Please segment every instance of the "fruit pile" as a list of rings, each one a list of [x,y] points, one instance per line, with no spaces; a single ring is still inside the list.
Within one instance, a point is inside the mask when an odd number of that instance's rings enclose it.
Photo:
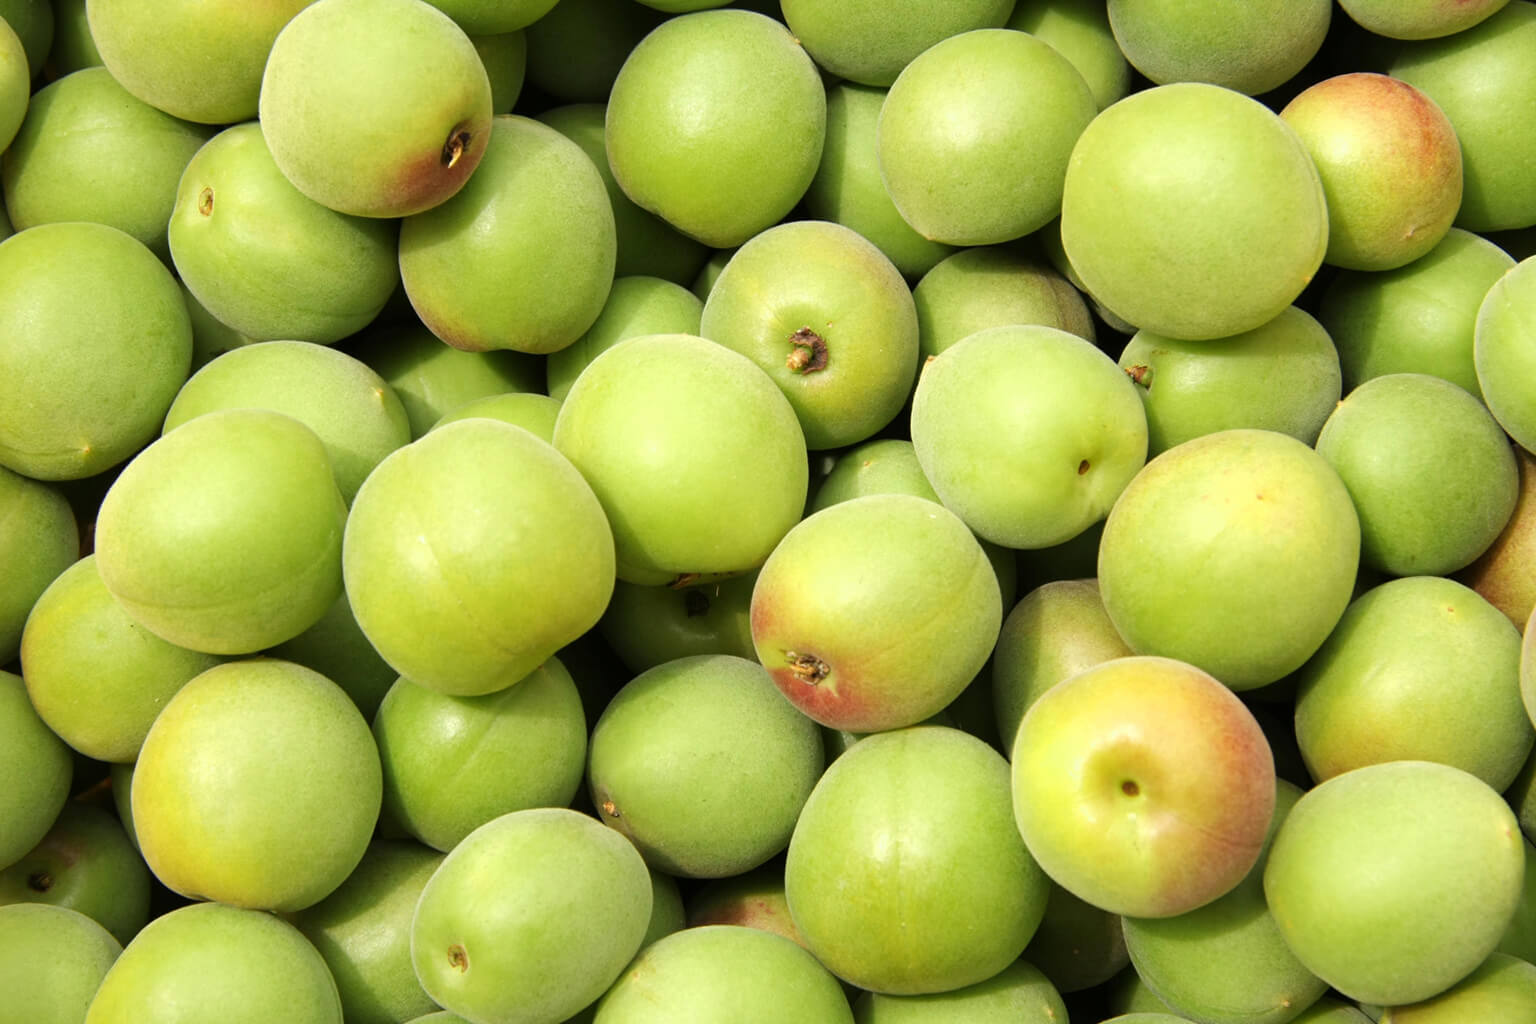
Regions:
[[[1466,1024],[1536,1024],[1536,275],[1536,1],[1513,0],[270,0],[0,0],[0,1024],[925,1024]]]

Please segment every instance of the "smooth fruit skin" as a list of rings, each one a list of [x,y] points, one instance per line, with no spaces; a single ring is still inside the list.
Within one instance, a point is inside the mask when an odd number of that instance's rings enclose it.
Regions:
[[[1295,130],[1311,154],[1322,178],[1329,214],[1329,240],[1324,262],[1349,269],[1379,271],[1407,264],[1433,248],[1450,228],[1462,201],[1462,154],[1452,123],[1431,99],[1403,81],[1379,74],[1360,72],[1335,76],[1306,88],[1281,110],[1280,117]]]
[[[288,21],[314,0],[272,0],[252,5],[241,0],[124,0],[89,0],[86,6],[90,37],[109,71],[136,97],[177,117],[206,124],[229,124],[255,118],[263,69],[275,39]]]
[[[1067,1019],[1067,1009],[1059,994],[1041,971],[1025,960],[1017,960],[990,979],[950,992],[931,995],[895,996],[867,992],[860,995],[854,1006],[855,1024],[1053,1024]]]
[[[22,903],[0,908],[0,982],[7,994],[5,1004],[0,1010],[0,1024],[78,1024],[83,1020],[100,983],[121,952],[123,946],[97,923],[75,911],[46,904]]]
[[[0,669],[0,827],[0,865],[9,866],[25,856],[47,834],[68,797],[73,771],[71,751],[40,719],[28,699],[22,678]]]
[[[508,115],[494,118],[483,158],[473,178],[453,197],[402,222],[399,243],[399,264],[403,285],[414,310],[430,330],[452,347],[473,351],[504,349],[540,354],[556,351],[579,339],[601,312],[612,284],[617,241],[613,214],[600,173],[579,147],[556,130],[530,118]]]
[[[186,684],[155,720],[136,763],[130,800],[136,839],[147,863],[164,885],[187,896],[258,909],[289,911],[311,906],[335,890],[361,860],[378,817],[382,788],[377,748],[358,709],[332,681],[297,664],[263,658],[218,665]]]
[[[1060,329],[1092,341],[1096,340],[1093,319],[1081,294],[1062,276],[1040,262],[1005,246],[965,248],[943,259],[926,272],[913,290],[920,331],[920,350],[924,357],[937,355],[972,334],[986,329],[1014,324],[1037,324]]]
[[[492,115],[491,85],[472,41],[448,16],[421,0],[320,0],[290,20],[274,42],[262,76],[258,117],[273,157],[285,176],[305,195],[341,213],[375,217],[401,217],[427,210],[457,193],[478,166],[489,139]]]
[[[1053,880],[1083,900],[1112,913],[1142,917],[1171,917],[1206,904],[1234,888],[1258,859],[1275,802],[1274,767],[1269,745],[1253,716],[1230,690],[1202,670],[1169,658],[1129,657],[1103,662],[1050,689],[1024,714],[1013,747],[1012,779],[1014,817],[1032,855]]]
[[[1155,83],[1190,81],[1213,83],[1251,96],[1267,92],[1295,77],[1321,48],[1331,23],[1332,0],[1261,0],[1233,8],[1214,0],[1109,0],[1107,10],[1114,37],[1131,64]]]
[[[876,0],[785,0],[781,7],[785,22],[818,64],[838,78],[872,86],[889,87],[908,64],[926,50],[945,39],[971,30],[1001,27],[1013,6],[1003,0],[962,0],[913,8],[894,18],[889,8]]]
[[[745,9],[683,14],[663,23],[632,49],[613,85],[606,114],[606,146],[614,177],[631,200],[699,241],[716,248],[734,247],[783,218],[804,194],[817,169],[824,140],[826,111],[825,91],[815,64],[782,23]]]
[[[0,17],[0,154],[9,147],[24,119],[29,104],[31,92],[31,76],[24,49],[19,38],[3,17]]]
[[[597,622],[611,594],[614,578],[613,541],[600,504],[577,470],[551,446],[519,427],[481,417],[446,425],[384,458],[359,491],[347,522],[342,554],[344,581],[358,624],[386,662],[413,682],[456,696],[481,695],[511,686]]]
[[[1114,38],[1105,5],[1097,0],[1045,0],[1039,3],[1016,5],[1005,27],[1029,33],[1048,43],[1070,60],[1089,85],[1100,110],[1124,97],[1131,88],[1131,68]]]
[[[0,903],[45,903],[74,910],[91,918],[121,943],[127,943],[148,922],[150,911],[150,872],[112,811],[81,801],[69,801],[39,845],[14,864],[0,872]]]
[[[564,808],[522,810],[492,820],[469,835],[449,854],[422,890],[411,930],[411,956],[418,979],[435,1002],[471,1020],[521,1024],[562,1021],[590,1004],[607,990],[639,948],[650,917],[653,890],[643,860],[628,840],[585,815]]]
[[[1266,107],[1238,93],[1205,83],[1183,83],[1154,87],[1127,97],[1099,114],[1080,137],[1067,168],[1062,202],[1061,233],[1066,255],[1091,294],[1130,324],[1174,337],[1195,340],[1235,335],[1271,320],[1296,299],[1321,264],[1327,244],[1328,216],[1322,183],[1309,153],[1294,132]]]
[[[757,573],[753,573],[681,587],[655,587],[619,582],[599,626],[603,639],[631,672],[639,673],[676,658],[708,654],[728,654],[750,659],[756,657],[750,630],[749,610]]]
[[[342,1024],[342,1009],[335,984],[321,956],[296,928],[271,914],[212,903],[195,903],[169,912],[155,919],[126,947],[106,975],[85,1018],[86,1024],[135,1024],[152,1019],[158,1024],[192,1024],[213,1019],[233,1024]]]
[[[1326,781],[1304,794],[1276,835],[1264,877],[1265,898],[1288,946],[1307,967],[1349,998],[1378,1005],[1412,1003],[1435,996],[1468,975],[1495,949],[1521,896],[1524,855],[1519,827],[1509,806],[1486,784],[1459,769],[1423,761],[1396,761],[1361,768]]]
[[[1507,0],[1362,0],[1340,0],[1340,7],[1356,22],[1374,34],[1396,39],[1425,39],[1453,35],[1477,25],[1504,7]]]
[[[1451,1024],[1455,1022],[1476,1020],[1499,1021],[1503,1024],[1531,1024],[1536,1021],[1536,966],[1523,959],[1495,952],[1470,975],[1441,995],[1414,1005],[1390,1007],[1382,1015],[1380,1024]]]
[[[1527,396],[1527,375],[1536,364],[1528,343],[1532,323],[1536,321],[1536,258],[1528,258],[1503,274],[1487,291],[1479,306],[1475,323],[1473,355],[1477,382],[1490,412],[1509,436],[1527,452],[1536,447],[1536,419]]]
[[[658,276],[616,276],[599,316],[581,337],[571,344],[549,355],[547,361],[547,389],[550,397],[563,402],[575,380],[591,361],[620,341],[649,334],[672,333],[698,334],[703,306],[701,299],[679,284]]]
[[[523,28],[539,20],[555,5],[553,0],[466,0],[431,0],[433,5],[448,14],[468,33],[475,35],[509,33]]]
[[[1351,599],[1359,558],[1361,526],[1348,490],[1327,461],[1294,437],[1268,431],[1231,429],[1188,441],[1154,458],[1122,494],[1105,525],[1098,552],[1098,578],[1105,607],[1118,632],[1136,653],[1170,657],[1195,664],[1237,691],[1267,685],[1301,666],[1326,639]]]
[[[0,595],[0,664],[9,664],[16,658],[31,609],[53,581],[80,557],[80,536],[72,508],[66,498],[48,485],[0,466],[0,531],[0,564],[7,565],[7,583]]]
[[[840,978],[860,988],[896,996],[951,991],[992,977],[1016,960],[1041,921],[1049,889],[1047,879],[1023,845],[1008,809],[1008,766],[999,754],[980,740],[945,726],[922,726],[871,735],[855,744],[828,767],[802,812],[786,859],[785,890],[793,918],[807,947]]]

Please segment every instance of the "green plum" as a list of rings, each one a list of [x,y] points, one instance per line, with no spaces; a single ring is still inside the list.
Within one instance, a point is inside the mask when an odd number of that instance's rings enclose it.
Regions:
[[[193,342],[192,371],[198,369],[223,353],[254,342],[249,338],[219,321],[207,311],[182,281],[177,280],[192,324]]]
[[[499,420],[525,429],[547,443],[552,443],[554,427],[560,407],[560,401],[543,394],[512,392],[473,400],[446,413],[434,424],[433,429],[462,419],[485,418]]]
[[[1206,82],[1251,95],[1268,92],[1295,77],[1320,49],[1331,23],[1332,0],[1259,0],[1235,8],[1216,0],[1109,0],[1107,10],[1114,37],[1130,63],[1155,83]]]
[[[46,57],[51,47],[55,25],[53,5],[49,0],[0,0],[0,19],[5,20],[20,40],[27,58],[30,78],[37,79],[42,71]]]
[[[1292,1020],[1292,1024],[1372,1024],[1372,1018],[1356,1007],[1325,995]]]
[[[1516,956],[1528,962],[1536,963],[1536,927],[1536,847],[1528,840],[1524,843],[1525,859],[1525,876],[1521,899],[1516,911],[1497,948],[1498,952]],[[1505,797],[1513,804],[1516,790],[1512,787]]]
[[[1370,379],[1349,393],[1329,417],[1318,438],[1315,449],[1334,468],[1347,487],[1361,521],[1361,564],[1394,575],[1447,574],[1467,566],[1491,545],[1511,518],[1518,495],[1518,466],[1506,436],[1481,402],[1459,387],[1433,375],[1400,372]]]
[[[389,221],[348,216],[327,208],[298,191],[279,170],[266,144],[260,123],[246,122],[221,132],[195,153],[181,176],[169,225],[170,252],[181,279],[212,316],[235,331],[257,340],[294,339],[327,345],[355,333],[375,318],[399,282],[395,225]]]
[[[982,330],[953,345],[925,365],[912,402],[911,433],[918,460],[941,500],[982,538],[1011,548],[1041,548],[1067,541],[1104,516],[1143,465],[1147,450],[1147,420],[1135,387],[1109,357],[1084,338],[1042,325],[1013,325]]]
[[[492,99],[489,78],[471,39],[445,14],[422,0],[324,0],[304,8],[287,23],[273,42],[261,78],[258,115],[267,144],[281,172],[306,196],[341,213],[374,217],[401,217],[427,210],[459,192],[477,168],[491,138]]]
[[[90,34],[102,61],[125,88],[143,101],[182,119],[211,124],[228,124],[256,117],[262,73],[275,38],[289,21],[314,0],[270,0],[255,5],[236,0],[91,0],[86,5]]]
[[[1536,1020],[1536,966],[1525,960],[1495,952],[1467,977],[1440,995],[1416,1004],[1387,1008],[1381,1018],[1381,1024],[1458,1024],[1463,1021],[1498,1021],[1502,1024],[1533,1024]]]
[[[653,868],[682,877],[725,878],[753,869],[785,849],[802,807],[825,766],[821,740],[815,724],[782,699],[767,671],[756,662],[730,655],[702,655],[678,659],[645,671],[617,692],[593,728],[586,764],[591,800],[603,822],[629,838]]]
[[[587,331],[571,345],[550,354],[547,363],[548,395],[563,402],[575,380],[590,362],[603,352],[625,339],[650,334],[677,333],[698,334],[703,308],[702,301],[686,289],[672,281],[650,276],[623,276],[615,278],[603,308]]]
[[[53,4],[55,20],[55,31],[46,64],[47,73],[57,78],[83,68],[102,65],[103,61],[90,31],[86,0],[56,0]]]
[[[493,114],[506,114],[511,112],[519,97],[525,80],[527,60],[527,36],[525,30],[519,29],[514,31],[485,35],[477,34],[470,36],[485,68],[491,85]]]
[[[1073,64],[1048,44],[1024,32],[995,28],[966,32],[934,44],[904,68],[891,87],[879,114],[877,146],[881,176],[901,216],[925,238],[954,245],[987,245],[1025,236],[1047,224],[1061,212],[1063,183],[1074,144],[1099,110],[1090,88]],[[1022,150],[1031,154],[1028,160],[1017,159]]]
[[[943,259],[924,275],[912,292],[919,321],[921,354],[925,357],[936,355],[970,335],[984,329],[1017,324],[1037,324],[1057,328],[1094,342],[1095,332],[1092,317],[1080,293],[1062,276],[1021,253],[1005,247],[972,247]]]
[[[634,0],[561,0],[543,17],[526,29],[528,40],[528,83],[548,94],[568,102],[604,103],[628,53],[665,18],[661,13]]]
[[[406,831],[430,847],[447,852],[482,823],[517,809],[567,806],[580,788],[587,750],[586,724],[576,686],[558,658],[551,657],[514,685],[485,696],[458,697],[440,693],[400,678],[382,701],[372,725],[383,769],[385,812]]]
[[[960,731],[940,726],[920,726],[872,735],[860,741],[832,763],[817,784],[796,825],[786,860],[785,891],[795,924],[808,948],[840,978],[861,988],[892,995],[915,995],[949,991],[990,979],[1016,960],[1041,922],[1049,889],[1047,878],[1026,849],[1009,813],[1008,764],[987,744]]]
[[[1350,999],[1382,1005],[1413,1003],[1439,994],[1471,973],[1497,946],[1519,902],[1523,880],[1523,844],[1514,814],[1494,790],[1461,769],[1424,761],[1395,761],[1363,767],[1332,778],[1304,794],[1275,836],[1264,875],[1265,896],[1287,945],[1307,968]]]
[[[895,419],[911,391],[918,367],[918,321],[912,294],[897,268],[877,247],[850,228],[826,221],[796,221],[769,227],[742,245],[727,262],[704,304],[699,331],[704,336],[750,358],[768,374],[791,402],[810,450],[840,448],[867,439]]]
[[[1514,0],[1471,27],[1447,36],[1397,46],[1385,71],[1422,91],[1441,108],[1452,124],[1461,147],[1464,183],[1463,197],[1455,222],[1458,227],[1477,232],[1528,227],[1536,222],[1536,185],[1525,172],[1536,157],[1536,133],[1533,129],[1532,103],[1536,100],[1536,65],[1527,59],[1536,34],[1536,3]],[[1487,0],[1476,0],[1458,6],[1488,12]]]
[[[350,503],[366,477],[385,456],[410,442],[409,421],[403,404],[382,377],[358,359],[322,345],[301,341],[270,341],[240,347],[211,360],[185,383],[166,414],[164,429],[167,433],[204,414],[230,408],[258,408],[286,414],[311,428],[324,445],[343,499]]]
[[[1044,915],[1023,956],[1024,961],[1039,968],[1059,993],[1070,994],[1103,985],[1129,964],[1121,917],[1089,904],[1053,881]]]
[[[448,14],[469,34],[478,35],[513,32],[536,22],[555,6],[555,0],[428,0],[434,6]]]
[[[801,516],[808,485],[808,455],[794,410],[772,379],[747,357],[698,336],[662,333],[629,339],[599,355],[573,383],[556,422],[555,447],[579,469],[597,495],[613,529],[619,579],[640,584],[691,582],[694,575],[739,573],[758,567]]]
[[[483,417],[448,424],[384,458],[360,489],[347,522],[342,554],[344,582],[359,626],[387,663],[417,684],[458,696],[485,695],[517,683],[563,646],[596,624],[611,594],[614,580],[614,545],[603,507],[575,466],[550,445],[520,427]]]
[[[378,752],[365,720],[345,693],[326,677],[296,664],[265,658],[232,662],[208,670],[183,686],[154,721],[136,763],[131,790],[132,815],[137,843],[152,871],[169,888],[184,895],[245,907],[289,911],[313,905],[337,889],[361,860],[379,814],[382,786]]]
[[[1265,106],[1232,90],[1202,83],[1178,83],[1145,89],[1105,109],[1084,131],[1067,166],[1061,210],[1061,237],[1067,256],[1089,293],[1131,324],[1173,337],[1196,340],[1230,336],[1258,327],[1292,304],[1320,266],[1327,246],[1328,215],[1322,181],[1307,149],[1293,130]]]
[[[25,51],[19,38],[3,17],[0,17],[0,154],[8,148],[22,124],[28,108],[31,92],[31,76]]]
[[[708,925],[733,925],[757,928],[780,935],[804,946],[790,912],[784,889],[784,872],[782,862],[772,861],[762,866],[735,876],[706,882],[693,890],[687,904],[687,926],[693,928]]]
[[[1536,605],[1536,579],[1525,569],[1536,556],[1536,528],[1532,525],[1536,512],[1536,459],[1524,447],[1515,447],[1518,468],[1519,490],[1514,511],[1504,529],[1488,549],[1456,577],[1500,610],[1519,628],[1523,628]]]
[[[1480,303],[1475,320],[1473,353],[1476,381],[1490,412],[1509,436],[1526,451],[1536,448],[1536,416],[1532,415],[1525,393],[1525,375],[1533,361],[1525,340],[1529,337],[1528,326],[1536,312],[1536,258],[1528,258],[1507,271],[1490,285]]]
[[[451,851],[423,888],[411,928],[411,957],[418,980],[435,1003],[476,1021],[561,1021],[594,1002],[619,976],[639,948],[650,918],[653,891],[643,860],[629,841],[591,818],[569,809],[547,808],[513,812],[492,820],[470,834]]]
[[[1340,7],[1359,24],[1373,33],[1395,39],[1429,39],[1455,34],[1477,25],[1503,7],[1509,0],[1359,0],[1340,0]]]
[[[58,817],[70,791],[74,765],[69,748],[43,722],[30,703],[22,678],[0,669],[0,827],[0,866],[8,867],[27,855],[45,836]]]
[[[78,1024],[83,1021],[101,982],[122,951],[122,945],[95,921],[74,910],[46,904],[23,903],[0,907],[0,986],[8,994],[0,1012],[0,1024]]]
[[[600,314],[612,283],[616,244],[614,216],[599,172],[581,148],[553,128],[523,116],[505,115],[494,118],[478,172],[450,199],[404,220],[399,233],[399,265],[404,288],[420,320],[449,346],[472,351],[503,349],[542,354],[561,349],[578,339]]]
[[[322,441],[310,429],[288,415],[260,409],[228,409],[200,415],[152,444],[116,478],[101,504],[96,527],[97,568],[108,591],[132,619],[171,644],[213,654],[249,654],[292,638],[318,621],[341,593],[343,528],[348,515]]]
[[[957,516],[929,500],[907,494],[873,494],[832,505],[798,523],[777,546],[758,575],[750,610],[753,643],[758,657],[789,701],[816,722],[839,730],[872,732],[912,725],[948,706],[983,668],[1003,618],[997,577],[979,543]]]
[[[613,84],[606,113],[606,146],[612,171],[621,188],[635,203],[705,244],[717,248],[736,246],[783,218],[803,196],[817,170],[825,137],[826,95],[815,64],[784,24],[748,10],[708,10],[680,15],[661,24],[630,51]]]
[[[113,813],[88,803],[73,801],[66,803],[54,825],[33,850],[0,873],[0,903],[46,903],[83,913],[107,930],[119,943],[126,943],[148,922],[150,911],[150,872]]]
[[[0,665],[10,664],[17,656],[27,620],[37,600],[80,556],[81,544],[75,516],[67,499],[52,487],[0,466],[0,563],[6,564],[6,585],[0,592]]]
[[[784,0],[781,6],[786,23],[818,63],[835,76],[866,85],[889,87],[911,61],[940,41],[970,30],[1001,27],[1014,7],[1010,0],[950,0],[941,4],[917,5],[894,17],[892,9],[876,0]]]
[[[358,625],[344,590],[336,601],[314,625],[297,636],[270,649],[267,653],[273,657],[298,663],[316,671],[338,684],[357,705],[365,718],[371,721],[386,692],[399,675],[380,657]]]
[[[1029,33],[1051,45],[1071,61],[1089,85],[1100,110],[1124,97],[1131,89],[1131,68],[1114,37],[1105,4],[1092,0],[1044,0],[1039,2],[1017,4],[1007,23],[1008,28]]]
[[[1360,72],[1334,76],[1305,89],[1283,108],[1280,116],[1293,128],[1311,153],[1322,179],[1329,212],[1329,237],[1325,263],[1356,270],[1384,271],[1409,263],[1433,249],[1450,228],[1462,200],[1462,157],[1456,133],[1445,113],[1423,93],[1403,81],[1379,74]]]
[[[335,891],[318,903],[289,917],[291,922],[315,945],[335,980],[347,1024],[392,1024],[436,1009],[416,978],[410,956],[409,938],[416,905],[427,882],[444,858],[442,854],[413,843],[377,840],[370,843],[357,867]]]
[[[1118,363],[1138,386],[1146,410],[1150,454],[1155,455],[1188,440],[1225,429],[1248,428],[1273,430],[1312,444],[1343,393],[1339,354],[1326,330],[1308,313],[1292,305],[1270,322],[1236,336],[1205,341],[1182,341],[1143,330],[1136,333],[1122,350]]]
[[[1054,1024],[1067,1018],[1067,1009],[1060,995],[1041,971],[1023,960],[1016,960],[993,977],[969,986],[938,994],[897,996],[865,991],[854,1004],[855,1024]]]
[[[152,1019],[158,1024],[192,1024],[213,1019],[230,1024],[266,1024],[280,1020],[288,1024],[342,1024],[343,1014],[335,983],[320,953],[297,929],[272,914],[213,903],[197,903],[171,911],[150,922],[125,949],[107,972],[85,1018],[86,1024],[135,1024]]]
[[[1114,659],[1093,666],[1047,690],[1023,716],[1013,747],[1012,782],[1014,816],[1030,853],[1053,880],[1084,901],[1111,913],[1141,917],[1172,917],[1202,906],[1232,890],[1258,860],[1275,802],[1275,775],[1271,748],[1253,715],[1229,689],[1197,667],[1168,658],[1139,656]]]
[[[0,465],[40,480],[81,479],[117,465],[150,440],[189,370],[192,350],[191,323],[175,279],[146,246],[116,228],[95,223],[71,222],[40,225],[14,234],[0,244],[0,335],[8,339],[0,355]]]
[[[1221,431],[1185,442],[1152,459],[1121,496],[1106,522],[1098,553],[1098,576],[1105,609],[1128,646],[1139,654],[1161,655],[1192,663],[1238,691],[1270,684],[1303,665],[1335,627],[1351,598],[1359,562],[1361,526],[1348,490],[1329,463],[1299,440],[1276,432],[1245,429]]]
[[[617,582],[612,598],[599,623],[600,633],[627,668],[636,674],[677,658],[708,654],[723,654],[749,658],[756,657],[750,630],[750,602],[758,573],[752,572],[740,576],[683,586],[663,587]]]

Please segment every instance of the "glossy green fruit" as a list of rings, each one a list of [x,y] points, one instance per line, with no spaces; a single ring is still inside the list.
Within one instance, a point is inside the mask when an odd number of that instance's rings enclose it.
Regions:
[[[952,0],[948,3],[917,6],[895,17],[887,6],[873,0],[787,0],[781,5],[784,19],[819,65],[837,77],[869,85],[890,86],[909,63],[932,46],[957,34],[977,29],[1001,27],[1012,7],[1006,0]]]
[[[1131,64],[1155,83],[1206,82],[1252,95],[1268,92],[1296,76],[1322,46],[1331,21],[1332,0],[1259,0],[1234,9],[1216,0],[1109,0],[1108,13],[1115,39]]]
[[[0,597],[0,664],[9,664],[16,658],[27,620],[37,599],[80,556],[80,537],[72,508],[66,498],[49,486],[0,466],[0,537],[0,561],[7,566],[8,582]]]
[[[9,866],[25,856],[47,834],[68,797],[73,771],[70,749],[40,719],[30,703],[21,677],[0,669],[0,759],[0,856],[0,865]]]
[[[75,911],[45,904],[24,903],[0,907],[0,982],[8,994],[0,1013],[0,1024],[78,1024],[83,1020],[103,978],[122,951],[122,945],[97,923]]]

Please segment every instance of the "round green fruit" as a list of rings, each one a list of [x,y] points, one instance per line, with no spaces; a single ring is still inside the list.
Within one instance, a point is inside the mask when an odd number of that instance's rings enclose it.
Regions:
[[[1233,8],[1217,0],[1109,0],[1107,10],[1115,39],[1131,64],[1155,83],[1206,82],[1254,96],[1278,87],[1300,73],[1322,46],[1331,21],[1332,0],[1260,0]]]
[[[84,1019],[101,982],[122,951],[122,945],[96,922],[76,911],[46,904],[22,903],[0,907],[0,983],[7,993],[5,1005],[0,1010],[0,1024],[78,1024]]]
[[[0,545],[0,562],[7,566],[7,584],[0,596],[0,664],[10,664],[17,656],[27,621],[38,598],[80,557],[80,536],[72,508],[64,496],[47,485],[0,466]]]
[[[0,669],[0,867],[8,867],[26,855],[43,839],[57,818],[69,794],[74,767],[70,750],[43,722],[31,705],[22,678]]]

